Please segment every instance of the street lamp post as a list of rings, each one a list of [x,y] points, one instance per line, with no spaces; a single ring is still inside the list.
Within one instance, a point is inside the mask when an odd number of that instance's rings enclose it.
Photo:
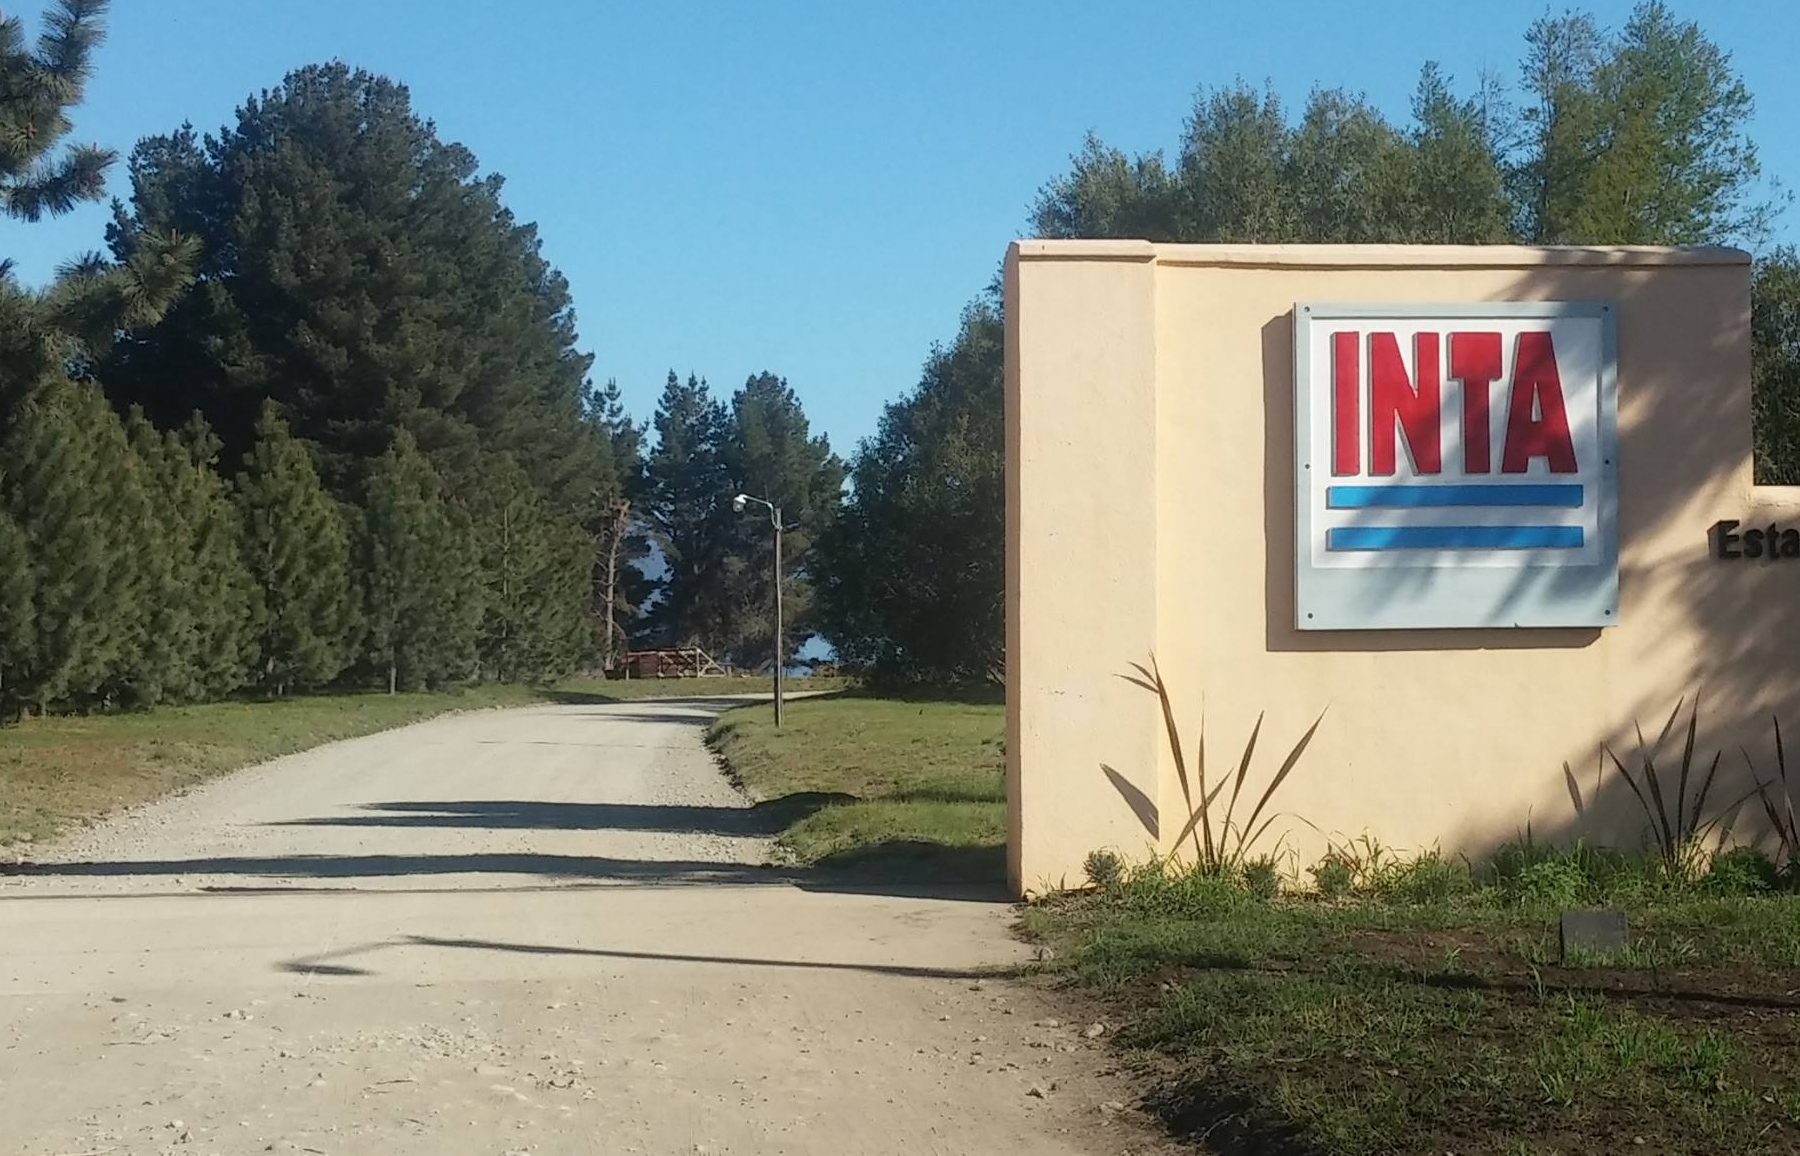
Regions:
[[[783,715],[784,665],[784,638],[782,572],[782,546],[783,522],[780,508],[767,500],[740,493],[732,501],[732,511],[742,514],[751,502],[769,509],[773,533],[774,623],[773,646],[773,701],[774,723],[777,729],[781,728]]]

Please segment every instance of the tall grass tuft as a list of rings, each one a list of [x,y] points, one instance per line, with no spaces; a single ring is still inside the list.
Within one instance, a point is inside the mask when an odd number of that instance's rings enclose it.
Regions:
[[[1729,820],[1734,819],[1739,807],[1758,791],[1752,790],[1708,818],[1707,806],[1721,759],[1721,752],[1715,752],[1701,775],[1696,750],[1699,699],[1697,695],[1690,710],[1680,759],[1671,781],[1664,781],[1668,766],[1658,769],[1663,747],[1687,701],[1679,700],[1653,744],[1646,742],[1641,724],[1634,723],[1638,744],[1635,775],[1608,745],[1602,744],[1602,754],[1629,788],[1645,814],[1652,847],[1664,871],[1673,879],[1694,879],[1708,855],[1704,843],[1717,832],[1721,845],[1729,835]],[[1566,762],[1563,768],[1578,815],[1586,815],[1573,773]]]
[[[1776,717],[1773,721],[1776,778],[1765,783],[1747,749],[1740,747],[1757,786],[1756,792],[1779,842],[1778,859],[1786,864],[1790,878],[1796,875],[1796,862],[1800,855],[1800,824],[1797,824],[1793,782],[1789,776],[1779,721]]]
[[[1208,778],[1204,719],[1195,744],[1192,773],[1169,689],[1153,655],[1148,666],[1132,663],[1135,674],[1120,675],[1123,679],[1156,695],[1160,705],[1165,734],[1190,816],[1170,845],[1178,848],[1191,837],[1194,843],[1196,869],[1206,874],[1239,877],[1279,813],[1264,814],[1270,801],[1294,770],[1324,719],[1323,711],[1288,753],[1252,807],[1247,820],[1239,822],[1236,817],[1264,719],[1260,713],[1234,771],[1210,783]],[[1222,814],[1215,825],[1214,808],[1229,785]],[[1125,788],[1118,773],[1103,767],[1122,792]]]

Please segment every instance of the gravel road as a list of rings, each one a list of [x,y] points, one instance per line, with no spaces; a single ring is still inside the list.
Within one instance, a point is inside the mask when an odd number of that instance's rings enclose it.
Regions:
[[[1039,989],[997,975],[1030,955],[1009,933],[1010,909],[988,896],[853,889],[762,866],[770,850],[765,820],[722,778],[700,739],[719,702],[689,700],[475,712],[318,749],[240,772],[35,851],[33,862],[0,869],[0,1151],[31,1156],[292,1152],[389,1156],[511,1156],[515,1154],[1127,1154],[1165,1151],[1134,1110],[1101,1034],[1060,1016]]]

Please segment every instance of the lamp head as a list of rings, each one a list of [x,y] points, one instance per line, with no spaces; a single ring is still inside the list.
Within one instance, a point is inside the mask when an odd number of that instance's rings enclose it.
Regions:
[[[745,510],[749,500],[748,495],[740,493],[733,498],[731,506],[734,513],[741,513]]]

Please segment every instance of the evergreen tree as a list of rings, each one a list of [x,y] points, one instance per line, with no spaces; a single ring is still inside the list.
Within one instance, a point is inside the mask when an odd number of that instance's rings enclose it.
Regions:
[[[766,372],[752,376],[732,398],[730,426],[720,450],[730,490],[763,497],[781,508],[787,529],[783,544],[784,654],[789,655],[816,630],[812,576],[815,541],[829,528],[840,503],[845,467],[822,434],[814,438],[798,397],[783,378]],[[741,665],[761,664],[772,656],[773,548],[771,529],[765,517],[755,516],[734,518],[723,564],[729,619],[720,644],[726,655]]]
[[[1169,172],[1159,151],[1128,158],[1089,132],[1080,151],[1071,158],[1071,170],[1042,186],[1032,213],[1032,227],[1035,236],[1066,238],[1133,238],[1170,241],[1184,234],[1185,192],[1175,176]]]
[[[19,407],[0,441],[0,461],[5,463],[3,503],[24,540],[32,568],[34,644],[15,653],[13,687],[17,702],[43,708],[55,705],[91,706],[99,702],[111,676],[134,658],[143,636],[137,562],[125,521],[142,513],[145,501],[124,434],[116,418],[93,387],[66,382],[50,384]]]
[[[454,519],[442,495],[439,481],[409,435],[400,430],[388,452],[375,463],[368,482],[359,543],[358,574],[364,601],[364,654],[369,663],[383,675],[390,695],[399,687],[432,687],[466,679],[473,672],[480,603],[470,556],[472,543],[466,519]]]
[[[1767,485],[1800,485],[1800,255],[1785,246],[1758,261],[1754,274],[1752,322],[1752,367],[1756,482]]]
[[[98,200],[103,194],[105,173],[116,154],[94,145],[76,145],[56,156],[52,153],[71,130],[70,110],[80,103],[90,72],[91,54],[103,37],[102,19],[108,0],[59,0],[45,18],[45,27],[35,52],[26,47],[23,23],[17,15],[0,20],[0,206],[13,218],[31,222],[70,211],[82,202]]]
[[[821,560],[814,568],[819,589],[821,630],[847,662],[902,679],[983,679],[994,675],[1004,662],[1004,440],[1001,420],[1003,325],[998,305],[986,298],[970,306],[954,344],[934,349],[915,392],[886,408],[876,435],[861,446],[851,468],[852,495],[820,546]]]
[[[578,524],[552,510],[519,465],[506,455],[493,455],[485,461],[481,486],[471,492],[470,504],[483,589],[479,648],[482,671],[490,677],[504,681],[541,681],[569,672],[594,645],[588,609],[591,542]]]
[[[16,717],[20,708],[21,680],[29,667],[35,649],[35,579],[28,553],[29,543],[21,527],[4,508],[0,505],[0,719]],[[5,479],[0,475],[0,494],[5,492]]]
[[[1184,205],[1177,226],[1181,239],[1204,239],[1228,242],[1281,242],[1295,237],[1297,212],[1288,173],[1292,139],[1279,98],[1269,92],[1259,93],[1240,82],[1233,87],[1214,91],[1197,101],[1187,126],[1179,169]]]
[[[85,143],[58,150],[73,128],[69,113],[81,102],[94,50],[102,39],[107,0],[58,0],[47,14],[35,50],[26,47],[23,22],[17,15],[0,19],[0,213],[29,223],[68,212],[103,195],[105,173],[116,157],[111,150]],[[130,258],[114,264],[92,254],[68,263],[46,291],[24,291],[11,280],[12,260],[0,258],[0,419],[59,371],[63,362],[105,348],[118,330],[155,322],[190,281],[197,247],[191,238],[164,232],[144,237]]]
[[[134,579],[140,632],[115,677],[117,697],[133,705],[149,707],[166,698],[190,699],[198,696],[197,664],[199,643],[194,592],[199,577],[181,489],[187,454],[177,440],[154,429],[135,408],[126,421],[132,465],[141,483],[124,525],[130,549],[118,562]]]
[[[1403,238],[1418,243],[1504,243],[1513,239],[1504,161],[1510,142],[1510,112],[1492,76],[1483,77],[1476,96],[1458,100],[1448,79],[1434,63],[1427,63],[1421,74],[1412,104],[1413,126],[1408,136],[1409,149],[1402,156],[1402,203],[1398,208],[1410,225]]]
[[[705,380],[690,374],[684,384],[671,369],[653,421],[658,441],[647,462],[645,520],[666,569],[651,614],[655,634],[667,645],[714,645],[728,621],[723,573],[724,546],[731,532],[729,476],[721,453],[728,429],[725,407],[712,396]]]
[[[106,507],[101,515],[109,545],[102,600],[98,616],[105,643],[91,655],[91,666],[69,686],[74,705],[85,707],[110,703],[135,707],[152,705],[160,693],[160,685],[146,686],[147,696],[132,685],[133,672],[147,671],[146,656],[151,645],[151,616],[156,608],[158,572],[168,564],[168,543],[158,540],[153,525],[153,484],[132,449],[124,425],[92,382],[74,385],[71,394],[79,434],[88,448],[89,473],[84,483],[90,492],[105,495]]]
[[[190,599],[194,608],[196,647],[190,682],[182,696],[198,700],[221,698],[252,679],[260,654],[257,636],[257,615],[263,605],[261,591],[245,560],[246,533],[242,513],[218,467],[219,442],[196,413],[178,436],[186,458],[177,463],[179,480],[172,489],[183,512],[193,565]]]
[[[1301,121],[1292,134],[1281,180],[1289,206],[1291,232],[1279,239],[1337,243],[1403,240],[1412,227],[1406,203],[1408,188],[1408,147],[1401,134],[1361,96],[1335,89],[1315,91],[1309,99]]]
[[[238,481],[237,494],[246,536],[245,559],[261,597],[256,620],[261,667],[257,682],[279,695],[290,688],[315,686],[332,681],[345,666],[347,634],[353,622],[348,583],[348,540],[341,515],[323,488],[306,447],[294,438],[272,402],[266,405],[256,428],[256,439]]]
[[[301,68],[239,110],[235,123],[202,141],[191,127],[143,141],[132,154],[132,209],[119,209],[111,235],[116,254],[128,254],[138,238],[175,230],[200,237],[205,249],[199,284],[157,328],[119,343],[103,377],[118,398],[141,403],[166,425],[198,408],[225,442],[228,461],[244,453],[264,399],[277,401],[297,436],[311,446],[328,488],[342,500],[357,494],[365,463],[385,451],[396,428],[407,428],[441,472],[473,470],[478,450],[512,452],[549,500],[571,514],[584,506],[594,467],[580,405],[589,358],[578,351],[568,285],[542,258],[534,227],[517,223],[501,201],[501,178],[481,175],[469,150],[439,140],[432,125],[415,114],[406,88],[382,77],[334,64]]]
[[[1523,112],[1529,148],[1518,164],[1515,185],[1521,231],[1531,240],[1546,243],[1613,244],[1694,244],[1760,237],[1766,230],[1772,206],[1757,198],[1758,154],[1746,131],[1753,108],[1751,97],[1724,52],[1693,23],[1680,21],[1658,0],[1638,4],[1618,37],[1605,36],[1588,14],[1541,18],[1528,32],[1523,84],[1530,100]]]
[[[587,420],[598,433],[596,478],[584,524],[594,545],[593,587],[590,608],[596,624],[601,666],[610,669],[637,629],[641,606],[653,588],[641,570],[650,549],[639,506],[644,490],[643,429],[626,414],[617,381],[610,378],[603,387],[590,387],[585,407]]]
[[[193,243],[172,233],[147,238],[134,259],[115,264],[90,256],[69,263],[46,290],[25,291],[11,279],[12,261],[0,259],[0,508],[7,511],[3,534],[13,557],[0,566],[0,698],[8,709],[55,704],[91,705],[127,690],[120,678],[140,661],[151,639],[143,619],[146,483],[115,417],[91,388],[66,382],[65,368],[85,363],[120,330],[156,320],[192,275]],[[59,0],[48,13],[35,49],[26,48],[23,22],[16,15],[0,19],[0,213],[28,223],[65,213],[102,195],[112,152],[96,145],[63,146],[90,72],[92,52],[101,39],[106,0]]]

